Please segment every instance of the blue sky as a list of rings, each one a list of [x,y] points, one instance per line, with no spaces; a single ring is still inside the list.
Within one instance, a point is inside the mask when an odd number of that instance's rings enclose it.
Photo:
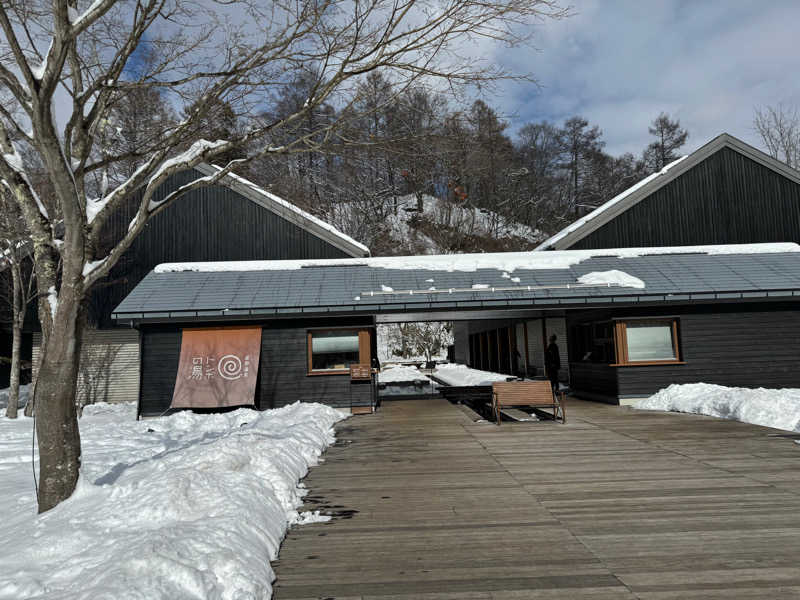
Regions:
[[[638,155],[649,141],[648,125],[661,110],[679,118],[691,134],[685,150],[693,150],[723,131],[759,145],[752,124],[754,107],[780,103],[800,107],[800,0],[722,0],[705,2],[685,0],[573,0],[574,16],[560,21],[546,21],[536,28],[533,44],[537,48],[491,49],[493,59],[513,70],[533,73],[541,86],[509,82],[488,101],[508,117],[514,131],[525,122],[547,119],[558,122],[578,113],[602,128],[609,153],[618,154],[629,150]]]

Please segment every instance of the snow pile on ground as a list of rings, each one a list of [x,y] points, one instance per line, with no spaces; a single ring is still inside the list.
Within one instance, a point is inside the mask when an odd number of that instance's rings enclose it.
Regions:
[[[610,271],[593,272],[583,275],[578,278],[578,282],[582,284],[593,285],[611,285],[625,287],[630,287],[642,289],[645,288],[645,284],[642,280],[623,271],[617,270],[608,270]]]
[[[449,363],[438,366],[434,373],[435,377],[445,383],[452,386],[483,386],[490,385],[496,381],[507,381],[514,378],[508,375],[479,370],[469,368],[466,365],[460,364]]]
[[[243,409],[223,414],[196,415],[189,412],[137,422],[133,404],[87,406],[80,421],[83,455],[81,478],[73,497],[37,518],[30,460],[32,419],[0,419],[0,500],[5,515],[0,522],[0,598],[171,598],[269,598],[274,575],[269,561],[276,558],[283,535],[291,523],[319,520],[318,514],[297,514],[305,491],[298,482],[334,439],[332,426],[346,415],[324,405],[298,403],[279,409],[261,412]]]
[[[19,398],[19,407],[21,408],[25,406],[28,400],[31,388],[31,384],[20,385]],[[5,416],[5,410],[8,406],[9,394],[9,388],[0,389],[0,416]]]
[[[745,422],[790,431],[800,431],[800,389],[763,389],[734,388],[702,383],[695,384],[674,384],[658,392],[649,398],[638,401],[633,406],[638,409],[668,411],[700,414]]]
[[[394,366],[383,369],[378,376],[379,383],[411,383],[415,381],[430,382],[430,379],[424,374],[420,372],[417,368],[405,366]]]

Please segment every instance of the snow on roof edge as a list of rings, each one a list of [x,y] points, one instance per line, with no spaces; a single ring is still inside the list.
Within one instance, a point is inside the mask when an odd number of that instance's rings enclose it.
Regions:
[[[634,258],[643,256],[677,254],[704,254],[711,255],[781,253],[800,253],[800,245],[790,242],[779,243],[741,244],[583,250],[564,250],[544,252],[523,252],[406,256],[388,257],[373,257],[338,259],[312,259],[290,260],[165,263],[155,266],[154,273],[195,272],[228,272],[290,270],[313,267],[354,266],[364,266],[388,269],[474,272],[479,269],[494,269],[510,273],[518,269],[536,270],[565,269],[594,257]]]
[[[651,174],[604,203],[591,212],[570,224],[537,246],[533,251],[542,251],[546,250],[569,234],[582,227],[587,223],[608,210],[632,194],[668,172],[671,169],[679,163],[686,159],[690,155],[685,155],[668,164],[658,172]]]
[[[360,249],[365,253],[370,254],[370,248],[344,233],[330,224],[307,212],[288,201],[262,188],[256,184],[234,173],[228,173],[227,176],[250,189],[256,193],[283,207],[323,229],[338,237],[344,241]],[[223,169],[217,165],[208,164],[208,166],[218,171]]]

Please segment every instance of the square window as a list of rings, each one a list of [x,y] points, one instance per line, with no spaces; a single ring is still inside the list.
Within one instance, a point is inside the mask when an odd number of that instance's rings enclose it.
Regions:
[[[311,332],[311,371],[347,370],[351,364],[359,364],[359,340],[357,331],[332,331],[328,332]]]
[[[371,331],[367,329],[337,329],[335,330],[311,330],[307,331],[308,343],[308,374],[344,374],[348,373],[352,365],[370,365],[371,361],[373,341]]]
[[[673,329],[671,323],[665,322],[630,322],[626,324],[628,361],[668,361],[677,359],[673,336]]]
[[[678,320],[674,318],[661,318],[657,319],[636,319],[616,321],[615,336],[616,366],[681,363],[681,355],[678,334]]]

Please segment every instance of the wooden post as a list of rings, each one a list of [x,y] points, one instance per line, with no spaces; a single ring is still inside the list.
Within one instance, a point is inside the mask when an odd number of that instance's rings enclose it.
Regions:
[[[501,334],[500,329],[496,329],[494,337],[496,344],[496,352],[495,352],[497,360],[497,370],[500,371],[502,367],[502,362],[500,338]]]
[[[525,351],[524,353],[525,361],[524,371],[526,378],[528,375],[529,353],[528,327],[527,321],[523,321],[523,331]]]
[[[515,376],[516,374],[514,370],[514,359],[517,352],[516,343],[516,330],[513,324],[507,327],[508,335],[509,360],[509,364],[510,374]]]

